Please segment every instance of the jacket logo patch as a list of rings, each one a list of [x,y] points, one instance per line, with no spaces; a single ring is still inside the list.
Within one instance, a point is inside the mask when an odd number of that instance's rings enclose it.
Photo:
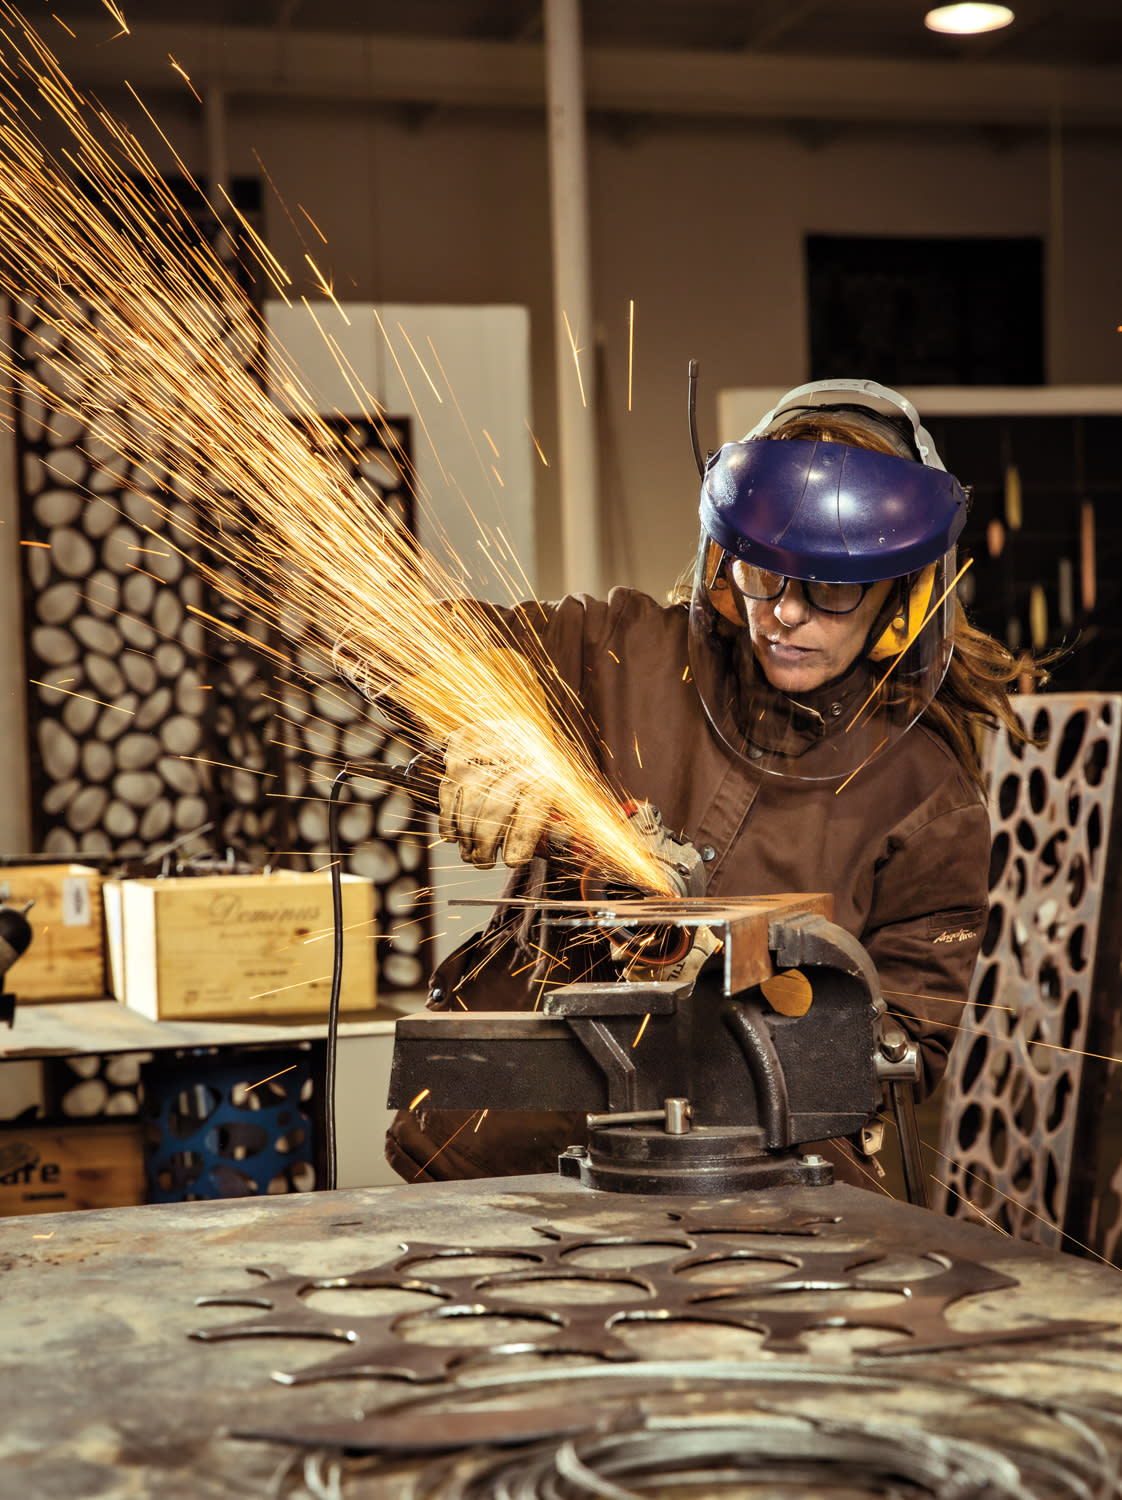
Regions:
[[[960,928],[960,929],[944,932],[933,939],[933,943],[952,943],[965,941],[975,936],[974,930],[969,928]]]

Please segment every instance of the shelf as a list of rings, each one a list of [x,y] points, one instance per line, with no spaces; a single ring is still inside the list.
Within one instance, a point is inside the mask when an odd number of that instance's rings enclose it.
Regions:
[[[10,1029],[0,1026],[0,1061],[74,1055],[91,1055],[190,1048],[265,1046],[324,1038],[327,1028],[326,1017],[243,1017],[220,1021],[154,1021],[110,998],[49,1003],[28,1003],[17,1006],[14,1026]],[[392,1001],[368,1012],[350,1012],[339,1020],[339,1037],[391,1035],[398,1015],[424,1008],[425,996],[420,991],[414,995],[395,995]]]

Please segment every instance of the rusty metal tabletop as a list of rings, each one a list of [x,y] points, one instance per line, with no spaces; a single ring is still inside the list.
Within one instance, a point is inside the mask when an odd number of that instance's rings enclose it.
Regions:
[[[896,1443],[913,1455],[950,1451],[955,1462],[1006,1464],[981,1487],[912,1487],[901,1494],[1004,1494],[999,1476],[1018,1468],[1008,1493],[1118,1495],[1122,1452],[1122,1278],[1114,1269],[1005,1238],[992,1231],[845,1186],[776,1189],[721,1199],[644,1197],[594,1192],[562,1177],[527,1177],[0,1219],[0,1496],[56,1497],[337,1495],[377,1497],[497,1493],[432,1473],[433,1450],[495,1452],[590,1427],[615,1432],[640,1409],[647,1442],[713,1423],[713,1406],[735,1407],[741,1443],[745,1410],[770,1413],[751,1441],[782,1431],[788,1463],[792,1423],[807,1454]],[[307,1469],[308,1452],[335,1454],[331,1476]],[[817,1494],[807,1475],[794,1490],[774,1483],[767,1494]]]

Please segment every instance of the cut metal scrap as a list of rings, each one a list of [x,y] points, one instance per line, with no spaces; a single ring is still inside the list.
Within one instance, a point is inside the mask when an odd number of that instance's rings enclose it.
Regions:
[[[446,1386],[347,1422],[318,1423],[281,1431],[240,1431],[236,1436],[304,1445],[340,1480],[381,1475],[385,1459],[411,1454],[432,1459],[413,1493],[435,1500],[496,1495],[629,1494],[648,1477],[706,1479],[708,1493],[764,1491],[774,1496],[834,1492],[844,1478],[847,1493],[897,1493],[904,1480],[908,1493],[952,1500],[1027,1496],[1108,1500],[1119,1495],[1118,1411],[964,1387],[960,1381],[896,1366],[892,1378],[796,1365],[656,1361],[606,1369],[586,1366],[546,1377],[484,1372],[481,1384]],[[573,1491],[557,1481],[576,1474],[575,1462],[585,1477]]]
[[[549,1226],[536,1226],[544,1242],[528,1248],[461,1246],[410,1241],[396,1257],[344,1276],[317,1277],[286,1274],[277,1268],[250,1268],[264,1280],[255,1288],[198,1299],[200,1304],[262,1308],[263,1315],[191,1334],[208,1342],[264,1336],[307,1337],[346,1345],[331,1358],[292,1372],[273,1373],[282,1384],[301,1384],[343,1376],[375,1376],[434,1382],[473,1362],[517,1354],[576,1356],[625,1363],[638,1358],[621,1334],[628,1324],[685,1322],[735,1328],[761,1335],[763,1352],[790,1356],[805,1353],[807,1335],[819,1329],[873,1329],[890,1337],[860,1351],[861,1359],[963,1349],[1101,1331],[1113,1324],[1040,1318],[1030,1323],[965,1331],[948,1322],[947,1311],[966,1298],[1015,1287],[1017,1280],[975,1259],[922,1249],[908,1236],[879,1239],[875,1251],[833,1246],[812,1227],[807,1247],[745,1247],[743,1236],[760,1231],[760,1222],[732,1207],[721,1212],[676,1213],[674,1227],[630,1234],[563,1233]],[[308,1303],[312,1292],[379,1289],[419,1293],[432,1299],[431,1309],[348,1316],[322,1313]],[[552,1285],[580,1282],[627,1288],[627,1299],[561,1307],[528,1301],[516,1290],[538,1281]],[[655,1245],[682,1251],[661,1265],[599,1270],[580,1266],[578,1257],[587,1251]],[[520,1332],[482,1345],[438,1338],[443,1319],[517,1319]],[[736,1266],[750,1262],[782,1266],[774,1275],[748,1283],[736,1281]],[[916,1275],[876,1274],[902,1255],[922,1263]],[[728,1283],[690,1280],[690,1271],[721,1265],[729,1267]],[[794,1224],[779,1215],[769,1224],[772,1234],[806,1231],[805,1217]],[[793,1308],[788,1299],[795,1293],[817,1293],[823,1306]],[[473,1272],[470,1263],[483,1259],[510,1262],[508,1271]],[[869,1292],[890,1294],[894,1302],[873,1308],[858,1305]],[[409,1342],[403,1332],[426,1324],[426,1343]]]

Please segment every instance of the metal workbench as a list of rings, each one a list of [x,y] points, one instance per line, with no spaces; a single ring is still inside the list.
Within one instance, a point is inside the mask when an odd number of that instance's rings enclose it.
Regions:
[[[849,1495],[1119,1495],[1122,1454],[1122,1279],[1114,1269],[1050,1252],[857,1189],[796,1187],[707,1200],[602,1194],[552,1175],[0,1220],[0,1495],[62,1497],[441,1496],[499,1493],[491,1466],[563,1463],[568,1495],[628,1493],[629,1461],[657,1474],[700,1446],[695,1472],[720,1448],[738,1450],[739,1494],[838,1495],[827,1470]],[[595,1470],[612,1447],[616,1489],[582,1489],[573,1475]],[[197,1298],[232,1296],[254,1302],[197,1306]],[[756,1471],[771,1487],[744,1487]],[[221,1338],[239,1324],[247,1337]]]

